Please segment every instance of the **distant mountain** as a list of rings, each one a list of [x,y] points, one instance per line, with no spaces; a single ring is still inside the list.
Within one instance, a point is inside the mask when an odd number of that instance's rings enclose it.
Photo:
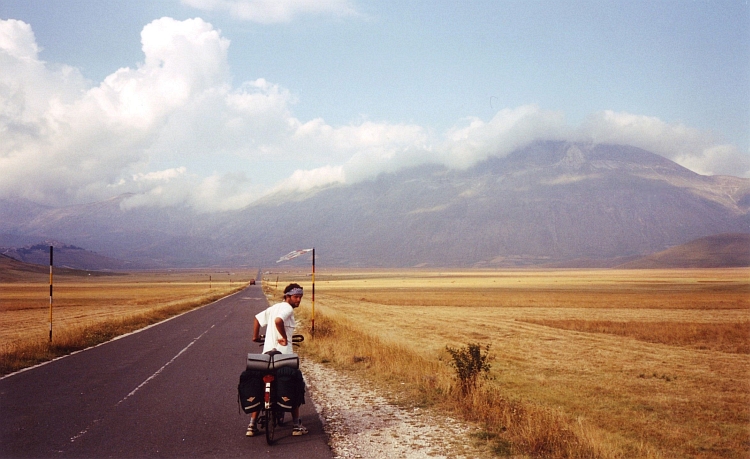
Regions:
[[[750,180],[727,176],[700,176],[658,155],[631,146],[538,142],[504,157],[490,158],[464,171],[437,165],[424,165],[351,185],[330,186],[301,193],[272,195],[239,211],[200,215],[187,208],[122,208],[123,196],[99,203],[54,209],[22,201],[0,201],[0,234],[35,236],[65,241],[110,257],[162,266],[251,265],[274,265],[277,258],[293,249],[315,247],[321,266],[444,266],[489,267],[547,265],[612,266],[701,238],[723,233],[750,233]]]
[[[197,214],[189,208],[176,206],[164,208],[143,207],[132,209],[123,208],[122,203],[131,195],[121,195],[106,201],[59,208],[35,208],[32,203],[20,199],[0,201],[0,244],[12,235],[23,235],[25,239],[63,241],[67,244],[82,247],[107,257],[128,261],[140,268],[205,265],[221,260],[214,247],[221,247],[221,243],[213,244],[211,225],[217,218],[221,220],[221,215]],[[26,208],[31,210],[28,214],[24,213]],[[8,214],[14,218],[5,219]]]
[[[717,268],[750,267],[750,234],[721,234],[706,237],[641,258],[618,266],[622,268]]]
[[[49,266],[50,258],[50,246],[53,246],[53,265],[54,269],[63,268],[78,270],[107,271],[125,271],[144,268],[145,266],[100,255],[75,246],[52,242],[44,243],[26,246],[19,248],[0,248],[0,253],[5,256],[26,263]]]
[[[49,277],[49,266],[27,263],[17,260],[6,255],[0,254],[0,282],[26,282],[43,283],[48,281]],[[96,271],[77,270],[57,267],[53,269],[55,277],[61,275],[79,277],[88,276],[110,276],[115,274]]]
[[[43,280],[45,275],[49,273],[49,269],[42,266],[25,263],[2,254],[0,254],[0,282],[19,281],[19,280],[28,279]]]
[[[710,177],[698,175],[662,157],[634,147],[541,142],[502,158],[491,158],[467,170],[450,170],[441,166],[423,166],[349,186],[332,187],[292,197],[276,196],[238,212],[222,230],[230,243],[237,241],[233,251],[269,260],[291,248],[316,246],[321,259],[332,265],[355,266],[527,266],[588,259],[595,265],[610,259],[642,256],[707,235],[732,232],[749,233],[750,180],[733,177]]]

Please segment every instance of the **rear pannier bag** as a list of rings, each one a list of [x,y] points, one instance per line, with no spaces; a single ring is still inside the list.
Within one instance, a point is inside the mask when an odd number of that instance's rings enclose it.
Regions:
[[[303,377],[301,371],[295,368],[285,367],[277,368],[275,378],[276,393],[274,402],[277,408],[283,411],[290,411],[295,407],[303,403],[304,399],[304,393],[305,389]]]
[[[238,386],[238,400],[242,409],[246,414],[259,411],[263,408],[265,386],[262,378],[266,372],[255,370],[244,370],[241,375]]]

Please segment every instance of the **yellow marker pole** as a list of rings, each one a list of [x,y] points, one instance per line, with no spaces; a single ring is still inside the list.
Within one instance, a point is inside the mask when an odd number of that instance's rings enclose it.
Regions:
[[[49,311],[49,342],[52,343],[52,317],[53,295],[53,246],[50,246],[50,293],[49,302],[50,306]]]

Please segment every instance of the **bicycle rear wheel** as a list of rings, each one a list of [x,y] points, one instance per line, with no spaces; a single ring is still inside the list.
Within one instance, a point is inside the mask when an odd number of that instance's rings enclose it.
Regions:
[[[266,440],[268,445],[272,445],[274,441],[275,428],[277,423],[276,414],[273,409],[268,409],[270,410],[265,410],[264,414],[266,421],[266,427],[265,431],[266,435]]]

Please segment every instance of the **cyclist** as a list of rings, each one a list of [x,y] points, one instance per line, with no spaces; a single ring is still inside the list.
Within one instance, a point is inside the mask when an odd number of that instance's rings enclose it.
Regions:
[[[291,283],[284,290],[284,301],[273,305],[255,316],[253,330],[253,342],[260,342],[260,328],[266,326],[266,332],[263,353],[275,353],[290,354],[294,353],[291,339],[296,325],[293,309],[299,307],[303,294],[303,289],[299,284]],[[299,405],[292,408],[293,430],[292,435],[297,436],[307,434],[308,430],[303,426],[299,417]],[[248,427],[246,435],[253,436],[259,431],[256,424],[258,413],[254,411],[251,415],[251,421]],[[301,391],[301,400],[300,404],[304,404],[304,386]]]

